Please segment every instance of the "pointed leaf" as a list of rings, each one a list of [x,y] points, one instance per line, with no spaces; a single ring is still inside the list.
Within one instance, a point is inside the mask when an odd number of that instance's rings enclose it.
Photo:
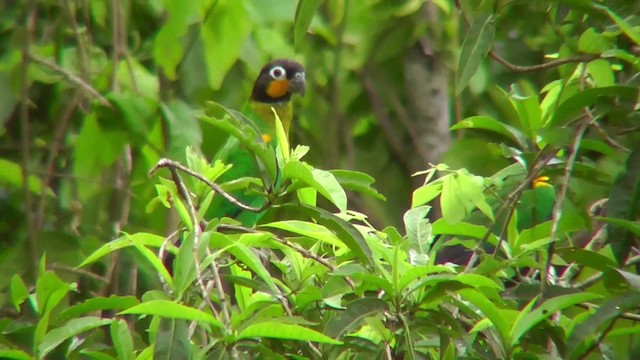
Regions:
[[[374,262],[371,249],[362,234],[350,223],[321,208],[314,207],[304,204],[297,206],[290,206],[299,212],[303,212],[323,226],[333,231],[338,238],[349,247],[354,254],[364,265],[373,266]]]
[[[347,208],[347,198],[344,190],[333,175],[328,171],[317,169],[299,161],[291,160],[284,166],[283,173],[284,179],[295,179],[303,182],[315,189],[327,199],[333,203],[341,212],[345,212]]]
[[[135,356],[133,344],[133,339],[127,323],[121,319],[113,319],[110,328],[111,337],[113,344],[119,359],[128,360],[133,360]]]
[[[160,320],[158,332],[155,339],[153,349],[153,360],[187,360],[191,359],[191,348],[188,336],[188,329],[186,321],[179,319],[161,318]]]
[[[433,240],[431,225],[427,217],[431,207],[427,205],[424,205],[419,207],[408,210],[404,215],[403,218],[406,234],[408,239],[412,245],[411,248],[422,254],[427,253]]]
[[[290,324],[285,324],[281,322],[263,322],[248,326],[238,334],[238,339],[255,338],[271,338],[287,340],[294,340],[315,342],[324,343],[335,345],[341,345],[342,342],[333,339],[319,332],[302,326]]]
[[[452,126],[449,130],[468,129],[477,129],[490,131],[502,135],[517,144],[521,148],[523,149],[527,147],[527,141],[523,134],[517,129],[509,125],[487,116],[472,116],[461,121]]]
[[[517,322],[513,326],[511,333],[511,338],[514,345],[518,343],[520,338],[532,328],[558,311],[564,310],[577,304],[596,299],[601,298],[601,296],[593,293],[579,293],[575,294],[571,294],[558,296],[547,300],[541,305],[534,310],[519,318]],[[527,311],[526,309],[522,311]]]
[[[356,326],[361,324],[364,318],[375,315],[388,310],[388,304],[383,300],[376,298],[363,298],[352,301],[348,304],[346,310],[338,313],[327,322],[324,333],[334,338],[340,338],[342,337],[351,331],[355,330]]]
[[[481,63],[491,48],[493,42],[495,30],[495,20],[493,15],[489,14],[480,17],[474,20],[472,25],[464,40],[458,63],[458,67],[456,75],[456,95],[459,95],[466,86],[471,78],[476,72]]]
[[[294,44],[296,48],[299,48],[303,42],[308,29],[318,8],[324,0],[299,0],[296,10],[294,24]]]
[[[112,323],[112,319],[103,319],[99,317],[91,316],[86,317],[76,318],[71,320],[62,326],[54,329],[45,335],[41,343],[38,344],[38,352],[39,358],[43,358],[63,342],[75,336],[98,327]]]
[[[569,352],[565,354],[564,358],[569,359],[577,359],[582,358],[586,351],[590,349],[609,323],[619,317],[622,313],[636,309],[640,301],[640,293],[627,293],[614,298],[609,298],[596,310],[595,314],[590,316],[584,321],[574,327],[572,332],[568,336],[566,349]]]
[[[222,329],[223,325],[211,315],[200,310],[167,300],[150,300],[152,301],[145,302],[118,313],[120,315],[128,314],[149,315],[155,315],[167,318],[190,320],[191,321],[198,321],[208,323]]]

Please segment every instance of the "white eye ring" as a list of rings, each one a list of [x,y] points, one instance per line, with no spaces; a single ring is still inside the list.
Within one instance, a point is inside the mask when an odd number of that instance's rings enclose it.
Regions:
[[[269,74],[273,79],[278,80],[282,80],[286,79],[286,73],[285,69],[281,66],[274,66],[269,72]]]

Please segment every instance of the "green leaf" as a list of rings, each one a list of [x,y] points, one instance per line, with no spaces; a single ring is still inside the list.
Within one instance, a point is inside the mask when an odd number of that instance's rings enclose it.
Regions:
[[[333,339],[319,332],[299,325],[287,324],[280,322],[263,322],[248,326],[238,334],[238,339],[257,338],[271,338],[287,340],[294,340],[316,342],[337,345],[341,345],[342,342]]]
[[[618,266],[617,265],[616,261],[596,252],[590,250],[578,248],[571,248],[567,250],[559,250],[559,253],[566,262],[572,262],[601,271],[607,271]]]
[[[486,216],[493,221],[494,219],[493,211],[487,202],[484,193],[484,181],[482,177],[468,174],[468,173],[462,171],[458,173],[457,180],[459,186],[462,190],[462,197],[467,204],[466,207],[467,214],[475,207],[481,211]]]
[[[57,306],[64,296],[71,290],[75,290],[75,284],[69,284],[60,279],[57,274],[50,271],[45,271],[38,279],[36,283],[36,295],[38,311],[38,314],[42,315],[51,311],[56,306]]]
[[[182,40],[187,33],[190,17],[197,9],[197,2],[189,2],[182,4],[179,2],[169,1],[164,3],[167,16],[167,20],[157,33],[153,45],[153,57],[156,63],[163,71],[169,80],[177,80],[176,68],[182,59],[184,53],[184,49]]]
[[[170,287],[173,287],[173,280],[171,276],[161,260],[158,258],[157,254],[147,249],[145,245],[137,240],[137,238],[128,237],[133,244],[136,248],[142,255],[152,266]]]
[[[213,90],[219,90],[226,75],[238,58],[246,39],[250,34],[252,26],[251,20],[242,1],[219,1],[212,5],[213,7],[200,28],[200,34],[204,47],[203,51],[207,67],[206,72],[209,85]]]
[[[521,82],[513,85],[510,98],[517,112],[522,132],[530,139],[532,143],[536,140],[536,131],[542,127],[542,113],[537,93],[525,82]]]
[[[486,234],[488,230],[485,226],[471,224],[463,222],[455,224],[451,224],[446,221],[447,220],[442,218],[437,220],[433,223],[432,228],[434,234],[453,235],[457,235],[469,237],[477,239],[482,239]],[[497,244],[498,240],[494,234],[490,234],[488,239],[489,243]]]
[[[636,309],[640,301],[640,293],[627,293],[616,297],[606,299],[602,305],[597,309],[595,313],[587,318],[582,322],[575,326],[569,335],[566,344],[567,353],[564,354],[563,358],[570,359],[578,359],[584,357],[585,352],[589,350],[611,321],[615,321],[622,313]]]
[[[375,181],[375,179],[369,175],[358,171],[335,169],[337,170],[330,170],[340,185],[347,189],[371,196],[382,201],[386,201],[386,198],[371,186]]]
[[[0,176],[0,184],[5,184],[10,185],[16,188],[22,188],[24,185],[24,181],[22,167],[18,164],[5,159],[0,159]],[[41,195],[43,190],[42,182],[35,175],[29,175],[28,188],[33,194]],[[45,191],[48,196],[55,196],[51,189],[47,188]]]
[[[218,320],[211,315],[200,310],[187,306],[166,300],[150,300],[152,301],[145,302],[118,313],[120,315],[130,314],[147,315],[154,315],[168,318],[204,322],[222,329],[223,325]]]
[[[607,222],[607,236],[610,241],[613,252],[616,259],[620,265],[624,264],[635,241],[634,237],[640,236],[640,222],[637,221],[640,215],[640,142],[635,142],[631,153],[628,157],[625,164],[625,171],[619,174],[609,190],[609,199],[606,205],[606,214],[611,218],[599,218],[599,220]]]
[[[119,360],[133,360],[135,357],[132,334],[130,332],[128,325],[124,320],[120,319],[113,319],[110,328],[111,338]]]
[[[424,204],[426,204],[435,198],[442,193],[443,187],[443,181],[435,181],[424,185],[415,190],[412,195],[412,200],[411,207],[414,208]],[[448,175],[438,180],[452,176]]]
[[[607,87],[615,85],[615,76],[613,71],[611,67],[611,63],[607,60],[603,59],[598,59],[587,63],[587,71],[590,76],[595,84],[596,87]]]
[[[98,297],[89,299],[79,304],[74,305],[66,309],[56,318],[56,322],[61,323],[80,316],[81,315],[93,312],[107,310],[116,310],[127,309],[140,303],[137,298],[133,296],[120,296],[112,295],[108,297]]]
[[[463,289],[457,292],[462,296],[463,299],[468,301],[478,308],[484,315],[487,318],[492,322],[499,334],[502,340],[499,344],[507,350],[511,342],[510,328],[512,323],[504,316],[499,308],[490,300],[478,291],[471,289]]]
[[[420,254],[427,253],[433,240],[431,225],[427,217],[431,207],[427,205],[425,205],[408,210],[404,215],[403,218],[406,234],[408,239],[412,245],[411,248],[415,250]]]
[[[547,300],[541,305],[532,311],[523,316],[519,317],[517,322],[512,326],[511,333],[512,345],[517,344],[522,336],[535,326],[544,320],[550,317],[555,313],[581,303],[600,298],[602,296],[592,293],[579,293],[575,294],[571,294],[558,296]],[[526,309],[522,311],[529,311]]]
[[[251,247],[241,243],[240,241],[234,242],[228,237],[218,233],[212,233],[211,237],[211,241],[222,247],[225,247],[227,252],[233,255],[238,260],[244,264],[267,284],[271,288],[273,292],[278,293],[278,289],[273,280],[272,276],[265,267],[260,259]]]
[[[255,155],[260,162],[260,168],[264,168],[266,172],[271,180],[276,179],[277,170],[275,153],[272,148],[265,143],[262,139],[261,133],[253,122],[240,113],[226,108],[218,103],[208,101],[205,105],[205,115],[199,113],[196,117],[214,126],[228,134],[234,138]]]
[[[81,264],[77,266],[79,268],[88,265],[97,261],[103,257],[116,251],[124,248],[132,246],[134,242],[144,246],[161,247],[165,240],[165,238],[161,236],[149,233],[141,232],[129,235],[128,234],[105,244],[88,256]],[[173,244],[168,244],[167,249],[174,254],[177,253],[177,249]]]
[[[605,11],[609,16],[620,28],[636,45],[640,45],[640,31],[636,30],[636,28],[627,23],[624,19],[620,18],[617,14],[608,8],[602,5],[594,5],[595,8]]]
[[[95,328],[110,324],[113,319],[104,319],[94,316],[86,316],[88,317],[76,318],[71,320],[62,326],[54,329],[45,335],[41,343],[38,344],[38,354],[39,358],[44,358],[59,345],[68,339]]]
[[[191,348],[188,336],[188,329],[186,321],[179,319],[160,318],[159,327],[153,347],[153,359],[156,360],[187,360],[191,359]]]
[[[606,97],[616,97],[631,101],[637,100],[638,92],[638,88],[629,86],[610,86],[608,87],[585,89],[570,97],[561,103],[555,112],[552,118],[547,126],[552,128],[564,126],[573,118],[581,113],[585,107],[596,104],[599,98]]]
[[[288,137],[281,120],[276,110],[272,106],[271,111],[273,112],[275,124],[276,134],[278,146],[279,151],[281,156],[285,163],[289,161],[290,157],[290,153],[291,151]]]
[[[325,0],[300,0],[297,6],[295,15],[294,28],[294,44],[296,48],[300,48],[309,27],[318,8]]]
[[[186,103],[180,100],[172,100],[167,103],[161,102],[160,107],[164,120],[168,126],[168,140],[169,147],[167,151],[167,157],[184,163],[187,160],[186,155],[185,148],[199,148],[202,142],[202,133],[199,123],[193,114],[193,109]]]
[[[453,176],[444,177],[440,202],[443,219],[452,224],[456,224],[463,220],[467,214],[464,202],[466,199],[462,199],[462,190],[459,185],[456,178]]]
[[[323,226],[333,231],[340,240],[347,245],[354,254],[364,265],[373,266],[374,262],[371,249],[362,234],[351,224],[323,209],[304,204],[297,206],[286,206],[299,212],[303,212]]]
[[[294,220],[290,220],[288,221],[284,221],[274,222],[262,225],[262,227],[269,227],[287,231],[304,236],[342,248],[346,245],[335,234],[335,233],[323,226],[310,222]]]
[[[20,311],[20,305],[28,298],[29,294],[28,290],[26,286],[23,281],[18,274],[14,274],[11,279],[10,286],[11,295],[12,303],[17,311]]]
[[[525,149],[527,146],[527,141],[523,134],[517,129],[509,125],[487,116],[472,116],[461,121],[452,126],[449,130],[468,129],[477,129],[490,131],[502,135],[517,144],[521,149]]]
[[[177,255],[176,256],[173,271],[173,287],[176,299],[179,301],[187,290],[196,279],[196,269],[194,261],[194,233],[185,234],[186,238],[181,244]],[[209,240],[210,232],[204,232],[199,241],[198,258],[200,262],[205,255]]]
[[[22,351],[18,350],[8,350],[4,349],[6,350],[0,350],[0,358],[5,359],[26,360],[31,360],[34,358],[33,357],[26,353]]]
[[[603,35],[599,33],[593,28],[590,27],[583,32],[580,36],[578,42],[578,48],[581,52],[591,54],[600,54],[606,51],[611,48],[611,44],[609,40]]]
[[[456,95],[459,95],[466,86],[471,78],[475,73],[492,46],[495,32],[495,20],[493,15],[489,14],[487,14],[474,20],[469,31],[465,37],[458,62],[458,67],[456,75]]]
[[[333,203],[341,212],[345,212],[347,208],[347,198],[345,192],[331,172],[314,168],[306,164],[299,161],[292,160],[286,163],[283,170],[283,175],[284,179],[294,179],[305,183],[315,189],[327,199]]]
[[[388,304],[382,299],[366,297],[352,301],[347,306],[346,310],[342,312],[336,312],[336,315],[330,318],[326,325],[324,333],[333,338],[340,338],[347,334],[351,331],[355,330],[356,326],[361,324],[366,317],[373,316],[388,310]]]
[[[637,292],[640,292],[640,275],[638,275],[625,271],[618,269],[613,269],[616,271],[623,277],[631,288]]]

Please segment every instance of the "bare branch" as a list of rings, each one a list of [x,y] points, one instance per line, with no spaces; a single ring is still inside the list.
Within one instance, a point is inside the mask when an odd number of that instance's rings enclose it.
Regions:
[[[259,213],[265,210],[271,206],[271,201],[267,199],[266,203],[260,207],[252,207],[241,202],[230,194],[226,192],[218,185],[205,178],[205,177],[177,162],[166,158],[161,158],[158,162],[149,172],[148,175],[151,176],[160,168],[164,168],[177,169],[203,182],[213,190],[221,195],[225,199],[234,205],[244,210],[256,213]]]
[[[41,58],[32,54],[29,54],[29,59],[36,63],[38,63],[47,67],[63,76],[69,81],[73,83],[84,90],[90,95],[95,98],[103,105],[111,109],[114,109],[110,102],[103,96],[93,87],[78,76],[56,64],[49,61]]]

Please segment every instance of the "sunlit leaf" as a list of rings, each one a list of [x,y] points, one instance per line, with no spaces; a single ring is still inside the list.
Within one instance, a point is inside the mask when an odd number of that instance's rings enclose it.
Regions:
[[[121,315],[127,314],[148,315],[157,315],[165,318],[180,319],[207,323],[220,328],[224,326],[214,317],[207,313],[197,309],[170,301],[166,300],[152,300],[132,307],[119,313]]]
[[[316,342],[337,345],[343,344],[342,342],[333,339],[319,332],[302,326],[289,324],[284,324],[280,322],[261,322],[247,327],[238,334],[238,338],[242,339],[253,338],[271,338],[287,340],[294,340]]]
[[[118,359],[129,360],[133,360],[135,356],[133,344],[133,339],[127,323],[121,319],[113,319],[110,328],[110,332],[114,347],[118,356]]]
[[[335,177],[331,173],[327,171],[313,168],[306,164],[299,161],[292,160],[287,163],[283,170],[284,179],[293,179],[301,181],[307,184],[318,191],[322,195],[329,200],[342,212],[346,211],[347,205],[347,198],[344,190],[337,181]]]

